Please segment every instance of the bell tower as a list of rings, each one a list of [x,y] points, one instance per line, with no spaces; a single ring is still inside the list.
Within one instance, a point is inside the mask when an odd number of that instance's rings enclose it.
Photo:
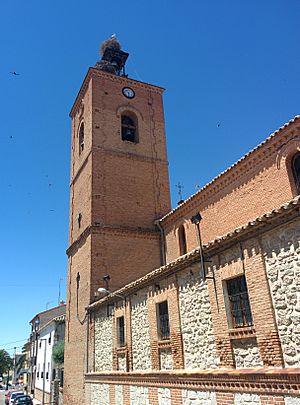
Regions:
[[[65,369],[64,402],[69,405],[81,404],[84,397],[84,373],[91,370],[88,358],[88,334],[86,308],[95,298],[95,293],[99,287],[107,287],[113,291],[145,274],[161,265],[160,234],[154,222],[170,210],[170,201],[163,104],[162,100],[163,88],[131,79],[125,73],[125,63],[129,54],[124,52],[115,36],[102,43],[101,50],[102,58],[87,73],[70,113],[72,121],[69,246],[67,251],[69,263],[68,270],[67,313],[65,347]]]

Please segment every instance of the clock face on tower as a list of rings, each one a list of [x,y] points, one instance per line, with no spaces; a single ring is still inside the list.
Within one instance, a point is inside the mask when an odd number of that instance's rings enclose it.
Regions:
[[[134,90],[129,87],[124,87],[122,90],[123,95],[127,98],[131,99],[135,97],[135,93]]]

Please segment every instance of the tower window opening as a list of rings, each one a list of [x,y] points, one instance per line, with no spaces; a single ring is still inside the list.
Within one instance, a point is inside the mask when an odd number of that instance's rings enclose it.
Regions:
[[[134,119],[131,117],[127,115],[123,115],[121,119],[121,130],[122,140],[134,143],[137,143],[137,126]]]
[[[183,255],[187,253],[187,249],[186,236],[185,229],[183,225],[182,224],[179,228],[178,232],[179,240],[179,245],[180,255]]]
[[[81,153],[84,149],[84,123],[82,123],[80,127],[79,134],[79,153]]]
[[[299,152],[295,154],[292,160],[292,168],[294,180],[296,187],[298,196],[300,193],[300,152]]]

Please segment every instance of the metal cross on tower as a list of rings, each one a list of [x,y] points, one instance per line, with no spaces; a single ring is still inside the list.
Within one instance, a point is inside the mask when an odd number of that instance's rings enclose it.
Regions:
[[[182,191],[184,187],[184,186],[180,184],[180,183],[179,181],[177,185],[174,186],[178,188],[178,192],[179,198],[178,204],[180,204],[184,201],[182,195]]]

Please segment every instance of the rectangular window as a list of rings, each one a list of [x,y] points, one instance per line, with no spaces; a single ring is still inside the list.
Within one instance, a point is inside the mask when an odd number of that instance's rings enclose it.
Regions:
[[[124,316],[122,316],[117,318],[117,332],[118,346],[124,346],[125,344],[125,327]]]
[[[241,276],[226,281],[227,287],[227,291],[230,305],[230,309],[232,324],[232,326],[236,328],[238,327],[251,326],[253,323],[251,311],[248,294],[247,286],[245,276]]]
[[[167,301],[163,301],[165,302],[162,302],[157,305],[158,325],[158,333],[159,339],[163,340],[164,339],[168,339],[170,336],[169,318],[168,309],[168,305]]]

